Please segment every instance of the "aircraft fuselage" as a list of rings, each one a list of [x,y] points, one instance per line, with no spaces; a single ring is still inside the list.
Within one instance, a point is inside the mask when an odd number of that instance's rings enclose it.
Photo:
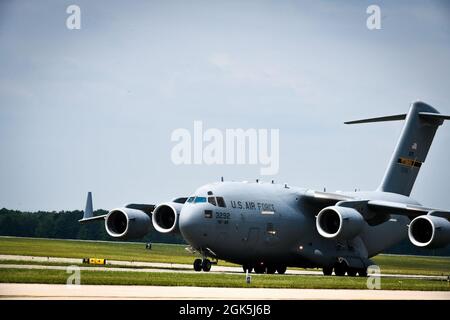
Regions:
[[[198,251],[205,252],[214,257],[239,264],[272,263],[301,267],[321,267],[331,265],[340,257],[369,258],[407,237],[407,225],[410,220],[406,217],[394,215],[386,222],[373,226],[366,224],[362,233],[350,241],[340,241],[323,238],[315,228],[315,217],[318,213],[302,196],[311,190],[270,183],[229,182],[206,184],[195,191],[193,196],[182,207],[179,218],[180,231],[188,243]],[[408,197],[396,194],[376,192],[349,192],[341,193],[355,199],[382,200],[413,204],[419,204]],[[220,207],[218,199],[223,198],[224,202]]]

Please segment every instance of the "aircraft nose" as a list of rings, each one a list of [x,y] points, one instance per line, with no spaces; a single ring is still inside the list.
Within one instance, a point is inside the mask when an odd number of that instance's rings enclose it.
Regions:
[[[203,226],[202,221],[202,217],[201,212],[204,211],[194,206],[188,205],[183,207],[180,213],[179,219],[179,225],[180,231],[185,240],[190,244],[194,246],[199,246],[199,243],[202,237],[202,228]]]

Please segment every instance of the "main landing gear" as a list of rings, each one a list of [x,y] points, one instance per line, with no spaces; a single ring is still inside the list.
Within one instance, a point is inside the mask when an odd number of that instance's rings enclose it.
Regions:
[[[262,263],[260,264],[252,265],[248,264],[244,264],[243,267],[243,271],[251,273],[253,269],[256,274],[265,274],[263,273],[271,274],[275,274],[276,271],[279,274],[284,274],[286,271],[287,267],[284,265],[266,265]]]
[[[202,271],[203,270],[204,272],[208,272],[211,270],[212,262],[208,259],[204,258],[206,259],[196,259],[193,264],[194,270],[198,272]]]
[[[326,276],[331,276],[334,270],[335,275],[338,276],[345,276],[346,274],[349,276],[354,277],[358,275],[361,277],[367,277],[367,269],[361,268],[352,268],[347,265],[344,261],[335,264],[334,267],[323,267],[323,274]]]

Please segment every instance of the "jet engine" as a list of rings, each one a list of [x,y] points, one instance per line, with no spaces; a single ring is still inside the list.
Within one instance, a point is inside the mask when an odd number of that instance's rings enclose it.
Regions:
[[[125,239],[129,239],[140,238],[147,234],[151,225],[151,221],[149,216],[145,212],[138,210],[127,208],[117,208],[119,209],[114,209],[109,212],[105,219],[105,227],[108,234],[112,237]]]
[[[158,232],[165,233],[178,232],[179,216],[181,209],[183,205],[182,203],[172,202],[166,202],[168,203],[163,203],[157,206],[154,210],[152,216],[152,220],[153,226]]]
[[[450,222],[446,219],[441,217],[429,215],[421,215],[412,220],[409,226],[408,235],[411,242],[416,246],[420,247],[433,248],[437,248],[444,247],[450,243]]]
[[[341,240],[348,240],[352,239],[360,233],[364,226],[364,218],[358,211],[352,208],[336,206],[330,206],[321,210],[317,216],[316,221],[316,227],[319,234],[326,238]]]

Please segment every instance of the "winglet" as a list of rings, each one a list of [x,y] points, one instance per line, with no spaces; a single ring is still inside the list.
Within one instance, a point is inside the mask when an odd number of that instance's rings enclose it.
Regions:
[[[86,206],[84,212],[83,219],[87,219],[93,217],[93,208],[92,197],[92,193],[90,192],[89,191],[87,195]]]
[[[107,216],[107,214],[95,216],[94,217],[93,210],[92,193],[90,192],[88,192],[87,196],[86,205],[83,216],[84,217],[78,221],[81,223],[85,223],[93,221],[105,219]]]

